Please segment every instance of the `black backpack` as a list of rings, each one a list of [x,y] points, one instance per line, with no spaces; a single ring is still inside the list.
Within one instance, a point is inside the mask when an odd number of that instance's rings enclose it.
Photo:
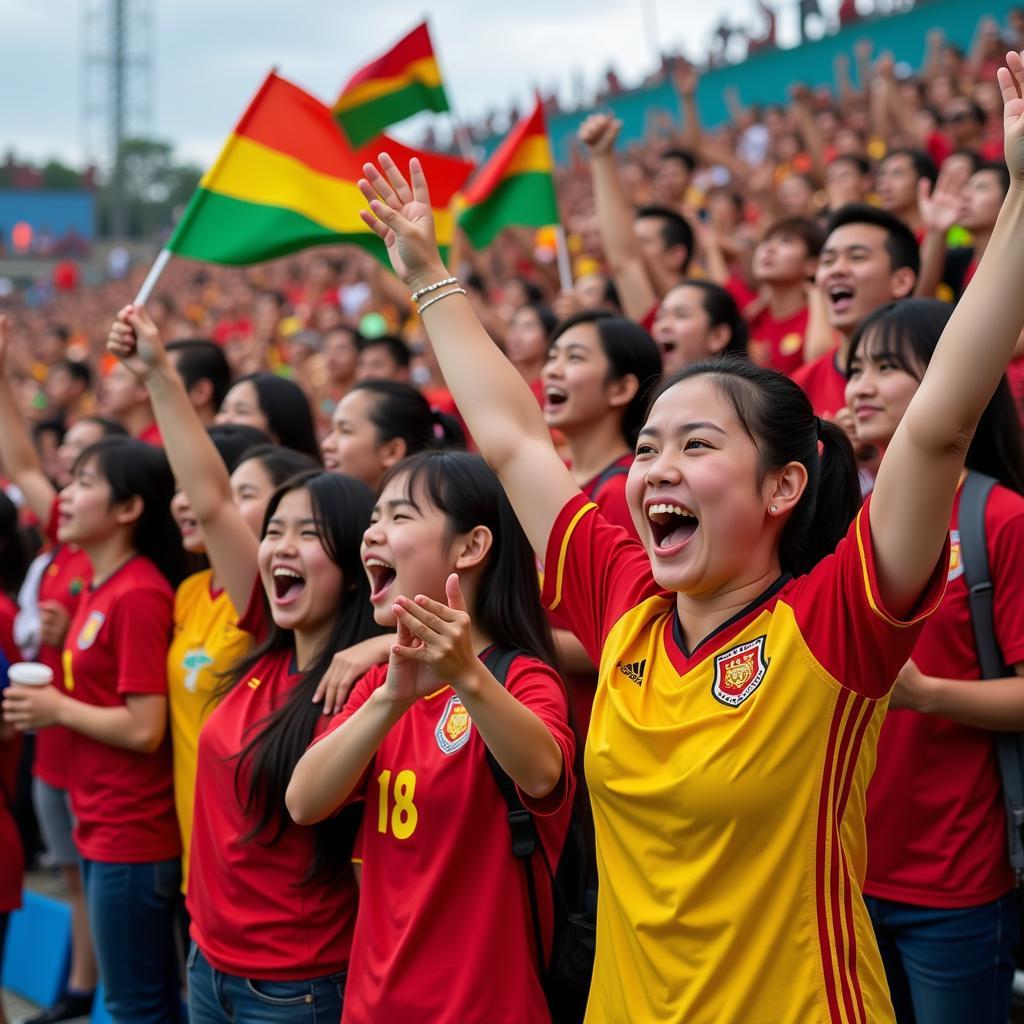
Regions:
[[[977,651],[983,679],[1000,678],[1013,674],[1005,664],[995,633],[994,616],[994,595],[989,563],[985,524],[985,510],[989,494],[998,481],[984,474],[968,472],[961,491],[958,521],[961,557],[968,591],[970,612]],[[1024,733],[1000,732],[994,734],[1006,811],[1009,860],[1019,886],[1024,880],[1024,843],[1021,836],[1024,823]]]
[[[550,864],[538,836],[533,817],[520,800],[515,784],[488,749],[487,760],[506,805],[513,856],[523,865],[530,906],[539,973],[554,1024],[580,1024],[584,1017],[593,969],[596,933],[596,881],[590,854],[593,845],[586,842],[586,817],[580,805],[580,786],[578,785],[562,855],[555,867]],[[544,962],[542,932],[534,869],[534,858],[538,856],[551,881],[554,912],[554,929],[550,964]],[[512,662],[526,652],[494,646],[483,656],[483,663],[503,687]],[[577,766],[582,763],[577,750]]]

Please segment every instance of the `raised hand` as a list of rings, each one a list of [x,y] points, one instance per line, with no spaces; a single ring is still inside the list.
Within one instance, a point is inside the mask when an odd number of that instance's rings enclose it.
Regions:
[[[1006,54],[1006,65],[997,71],[997,79],[1004,101],[1004,149],[1007,166],[1014,181],[1019,184],[1024,182],[1024,97],[1024,54],[1012,51]]]
[[[397,705],[410,704],[420,697],[428,695],[438,689],[437,679],[428,669],[416,653],[423,647],[422,641],[415,637],[399,617],[396,641],[392,646],[389,654],[388,669],[381,693]]]
[[[608,155],[612,153],[617,138],[623,123],[608,113],[596,113],[587,117],[580,126],[577,133],[577,137],[586,147],[592,157]]]
[[[934,187],[927,178],[920,178],[918,185],[918,206],[922,224],[926,231],[945,235],[956,222],[961,209],[961,194],[968,175],[963,169],[947,170],[941,172]]]
[[[672,80],[677,92],[684,96],[694,96],[699,80],[699,74],[696,68],[687,61],[681,59],[675,62],[672,72]]]
[[[108,333],[107,350],[121,361],[139,380],[144,381],[150,372],[167,365],[167,356],[158,329],[142,308],[129,305],[120,310]]]
[[[389,155],[383,152],[379,157],[380,170],[370,162],[362,166],[366,177],[357,183],[370,208],[360,213],[363,221],[383,240],[396,275],[414,290],[447,277],[437,244],[433,215],[427,183],[419,159],[411,158],[408,182]]]

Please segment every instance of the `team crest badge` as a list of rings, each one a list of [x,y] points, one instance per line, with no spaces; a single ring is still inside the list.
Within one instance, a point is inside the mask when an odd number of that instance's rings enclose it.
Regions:
[[[964,566],[962,556],[960,535],[958,530],[952,530],[950,534],[950,559],[947,582],[951,582],[964,574]]]
[[[469,715],[458,696],[451,696],[448,701],[435,730],[435,736],[438,746],[442,753],[449,755],[454,753],[466,744],[470,738],[471,724]]]
[[[713,697],[731,707],[739,706],[756,690],[763,680],[770,661],[763,653],[767,636],[763,635],[716,656],[714,666]]]
[[[83,651],[89,649],[95,641],[101,628],[105,621],[105,616],[103,612],[93,611],[89,616],[79,633],[76,643],[79,650]]]

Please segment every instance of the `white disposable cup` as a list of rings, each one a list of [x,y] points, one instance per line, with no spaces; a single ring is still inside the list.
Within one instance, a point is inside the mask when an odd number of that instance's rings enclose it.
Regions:
[[[50,685],[53,681],[53,672],[49,667],[41,663],[27,662],[18,662],[10,665],[8,672],[9,684],[23,686],[41,686]]]

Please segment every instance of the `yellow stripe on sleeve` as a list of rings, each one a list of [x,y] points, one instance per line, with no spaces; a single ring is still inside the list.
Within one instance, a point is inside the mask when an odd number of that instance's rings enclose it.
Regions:
[[[556,569],[555,590],[555,596],[553,602],[548,606],[551,611],[555,610],[561,602],[564,567],[570,539],[577,525],[581,519],[589,510],[598,508],[595,503],[589,502],[580,508],[572,518],[562,536]]]

